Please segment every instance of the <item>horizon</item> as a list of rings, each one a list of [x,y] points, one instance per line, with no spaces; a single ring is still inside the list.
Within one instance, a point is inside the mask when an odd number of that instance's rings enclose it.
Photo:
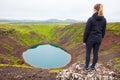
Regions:
[[[19,0],[21,1],[13,0],[3,0],[5,1],[0,1],[0,11],[1,11],[0,15],[0,19],[6,19],[23,20],[42,20],[55,19],[64,20],[68,19],[72,19],[80,21],[87,21],[88,18],[92,16],[93,12],[93,6],[97,3],[102,3],[104,7],[104,15],[108,22],[115,21],[116,21],[120,22],[120,10],[118,9],[120,1],[118,0],[98,0],[85,0],[87,1],[71,0],[72,1],[68,0]]]
[[[6,19],[7,18],[1,19],[0,17],[0,22],[2,22],[2,20],[5,21],[3,20],[7,21],[8,20],[8,22],[13,20],[14,21],[19,21],[17,22],[22,21],[24,22],[25,21],[31,22],[32,21],[38,22],[36,21],[41,22],[45,22],[51,20],[59,20],[65,22],[63,21],[70,20],[74,20],[76,22],[86,22],[86,20],[82,20],[70,19],[53,19],[55,18],[51,19],[53,18],[49,19],[42,19],[44,20],[40,19],[42,20],[38,19]],[[120,19],[115,19],[109,20],[111,19],[108,20],[107,18],[107,22],[120,22]]]

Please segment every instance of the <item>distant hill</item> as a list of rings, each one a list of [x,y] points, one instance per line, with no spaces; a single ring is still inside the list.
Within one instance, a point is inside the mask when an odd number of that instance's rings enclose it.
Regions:
[[[17,23],[76,23],[80,21],[78,21],[73,19],[69,19],[63,20],[55,19],[41,20],[20,20],[6,19],[0,19],[0,22],[4,22]]]
[[[64,22],[68,22],[72,23],[79,22],[77,20],[71,19],[62,20],[56,19],[49,19],[46,21],[44,22],[61,22],[59,23]]]

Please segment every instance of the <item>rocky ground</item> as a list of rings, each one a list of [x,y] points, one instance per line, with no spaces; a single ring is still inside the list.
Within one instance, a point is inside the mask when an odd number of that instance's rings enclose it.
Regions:
[[[106,67],[103,65],[99,63],[97,64],[95,70],[86,70],[83,68],[84,64],[80,62],[77,62],[75,63],[71,66],[69,68],[62,70],[64,71],[59,72],[56,78],[56,80],[120,80],[120,71],[118,71],[114,70],[113,65],[110,63],[106,64]]]
[[[57,73],[49,73],[48,70],[39,69],[35,68],[31,69],[33,68],[21,68],[9,66],[5,67],[0,67],[0,80],[55,80],[56,74]]]

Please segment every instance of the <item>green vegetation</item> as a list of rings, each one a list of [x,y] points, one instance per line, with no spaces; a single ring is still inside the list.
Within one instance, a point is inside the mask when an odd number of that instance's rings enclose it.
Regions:
[[[120,35],[120,23],[119,22],[117,23],[108,23],[107,26],[107,30],[112,32],[117,35]]]
[[[120,71],[120,64],[116,64],[115,67],[116,69]]]
[[[114,59],[115,65],[115,69],[119,71],[120,71],[120,58],[119,57]]]
[[[0,58],[2,58],[6,56],[4,53],[0,53]]]
[[[0,64],[0,66],[7,67],[5,66],[10,66],[22,68],[32,68],[32,67],[25,65],[14,65],[4,64]]]
[[[9,45],[4,43],[4,44],[1,45],[1,47],[6,48],[4,49],[8,50],[12,55],[14,51],[13,47],[12,47]]]
[[[50,69],[49,71],[50,73],[59,72],[63,70],[65,68],[53,68],[55,69]]]
[[[55,43],[56,45],[65,46],[70,49],[76,48],[77,44],[81,43],[83,38],[83,34],[85,23],[77,23],[69,25],[67,24],[34,24],[16,24],[6,23],[2,22],[1,24],[0,22],[0,49],[3,49],[0,52],[0,59],[2,59],[10,62],[7,63],[11,65],[19,65],[23,66],[24,64],[24,63],[20,57],[20,55],[18,56],[16,56],[15,51],[16,47],[19,47],[17,48],[19,51],[19,48],[24,47],[31,47],[38,44],[48,43],[53,44]],[[120,35],[120,23],[108,23],[107,26],[107,31],[110,32],[111,32],[117,35]],[[115,45],[111,48],[114,49],[119,48],[119,47]],[[58,69],[56,70],[52,70],[53,72],[55,71],[59,71]],[[109,53],[105,53],[106,56]],[[120,66],[116,66],[117,68]],[[120,44],[119,42],[118,45]],[[1,40],[2,39],[4,40]],[[7,41],[4,41],[5,40]],[[21,54],[22,56],[22,53]]]
[[[0,22],[0,24],[9,24],[9,22]]]
[[[23,65],[24,63],[24,61],[19,59],[15,61],[15,65]]]
[[[34,43],[38,43],[42,41],[43,40],[50,41],[55,39],[52,37],[53,32],[54,33],[53,29],[54,31],[54,27],[63,27],[67,24],[63,25],[65,24],[6,24],[4,25],[0,25],[0,31],[5,35],[10,35],[11,39],[15,40],[23,46],[29,45],[30,46],[36,44]]]
[[[115,58],[115,62],[120,62],[120,58]]]
[[[68,45],[72,47],[76,45],[75,44],[82,42],[83,36],[84,27],[84,23],[77,23],[75,24],[69,25],[63,28],[64,27],[59,28],[61,27],[56,27],[55,30],[53,37],[57,40],[56,41],[61,43],[62,44]]]

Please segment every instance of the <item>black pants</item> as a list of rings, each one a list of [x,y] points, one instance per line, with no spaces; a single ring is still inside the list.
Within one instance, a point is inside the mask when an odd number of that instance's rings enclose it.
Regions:
[[[101,41],[96,40],[94,41],[87,41],[86,46],[86,60],[85,65],[86,63],[85,68],[88,68],[90,60],[90,57],[91,51],[93,48],[93,59],[92,63],[91,68],[94,68],[98,60],[98,53],[101,42]]]

